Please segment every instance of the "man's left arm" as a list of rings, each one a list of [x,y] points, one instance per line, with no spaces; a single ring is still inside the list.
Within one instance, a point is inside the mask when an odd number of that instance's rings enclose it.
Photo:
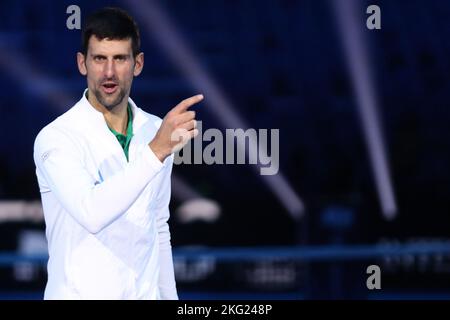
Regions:
[[[161,188],[157,197],[158,203],[158,209],[156,218],[157,222],[159,242],[160,260],[160,267],[158,283],[159,289],[160,289],[161,299],[168,300],[177,300],[178,298],[174,273],[173,261],[171,243],[171,236],[168,222],[170,215],[169,206],[171,195],[171,175],[173,163],[173,154],[170,158],[165,169],[164,175],[165,175],[161,184]]]

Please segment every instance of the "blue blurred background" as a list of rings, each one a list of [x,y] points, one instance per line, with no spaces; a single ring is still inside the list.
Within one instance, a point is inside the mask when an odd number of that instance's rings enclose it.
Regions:
[[[133,83],[131,98],[143,109],[161,117],[182,99],[200,92],[205,95],[205,101],[195,108],[204,128],[235,128],[239,122],[256,129],[280,129],[280,173],[276,176],[261,177],[252,165],[180,165],[174,167],[171,226],[178,284],[181,298],[262,298],[301,299],[330,298],[450,298],[450,253],[438,244],[450,244],[450,124],[450,2],[439,0],[392,0],[386,1],[314,0],[247,1],[243,0],[125,1],[22,1],[2,0],[0,6],[0,121],[3,133],[0,139],[0,254],[46,254],[44,225],[39,208],[39,197],[32,156],[34,139],[39,130],[78,101],[87,83],[76,68],[76,52],[80,49],[81,31],[66,28],[69,5],[79,5],[82,22],[89,13],[104,6],[120,6],[135,17],[140,27],[145,63],[144,71]],[[45,259],[37,263],[9,260],[5,257],[0,262],[0,298],[40,298],[45,284]],[[217,261],[213,249],[232,248],[237,253],[243,248],[288,248],[293,256]],[[402,248],[417,244],[426,246],[422,253],[370,255],[377,246]],[[366,266],[378,264],[382,271],[382,290],[366,289]],[[311,261],[294,255],[313,248],[337,251],[336,257]],[[381,10],[381,29],[368,30],[366,8],[375,3]],[[363,244],[369,254],[362,259],[339,260],[345,249]],[[206,255],[196,256],[182,254],[200,248]]]

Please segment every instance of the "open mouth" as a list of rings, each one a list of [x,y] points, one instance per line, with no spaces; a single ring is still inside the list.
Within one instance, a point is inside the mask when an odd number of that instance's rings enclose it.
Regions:
[[[113,93],[117,90],[118,86],[116,83],[105,83],[103,84],[102,85],[103,91],[108,94],[112,94]]]

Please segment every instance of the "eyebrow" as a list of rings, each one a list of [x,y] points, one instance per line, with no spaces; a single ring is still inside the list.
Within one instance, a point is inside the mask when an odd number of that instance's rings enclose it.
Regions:
[[[113,56],[114,59],[121,58],[129,58],[130,56],[130,54],[118,54]],[[98,57],[101,58],[106,58],[106,56],[101,54],[91,54],[91,57],[94,58]]]

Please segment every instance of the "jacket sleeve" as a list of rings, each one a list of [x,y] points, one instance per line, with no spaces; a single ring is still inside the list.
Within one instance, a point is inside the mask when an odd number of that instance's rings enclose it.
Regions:
[[[163,165],[149,147],[145,148],[135,161],[127,165],[127,167],[110,178],[98,183],[83,166],[82,152],[71,139],[68,135],[55,128],[46,128],[37,136],[34,147],[34,159],[39,182],[43,182],[54,194],[66,211],[82,226],[91,233],[97,233],[110,224],[125,212],[133,204],[145,187],[162,169]]]
[[[160,254],[160,270],[158,283],[162,300],[178,300],[174,270],[171,242],[171,236],[168,222],[170,215],[169,206],[171,195],[171,174],[173,163],[173,155],[166,159],[170,162],[165,171],[164,174],[162,185],[159,191],[158,196],[157,220]]]

